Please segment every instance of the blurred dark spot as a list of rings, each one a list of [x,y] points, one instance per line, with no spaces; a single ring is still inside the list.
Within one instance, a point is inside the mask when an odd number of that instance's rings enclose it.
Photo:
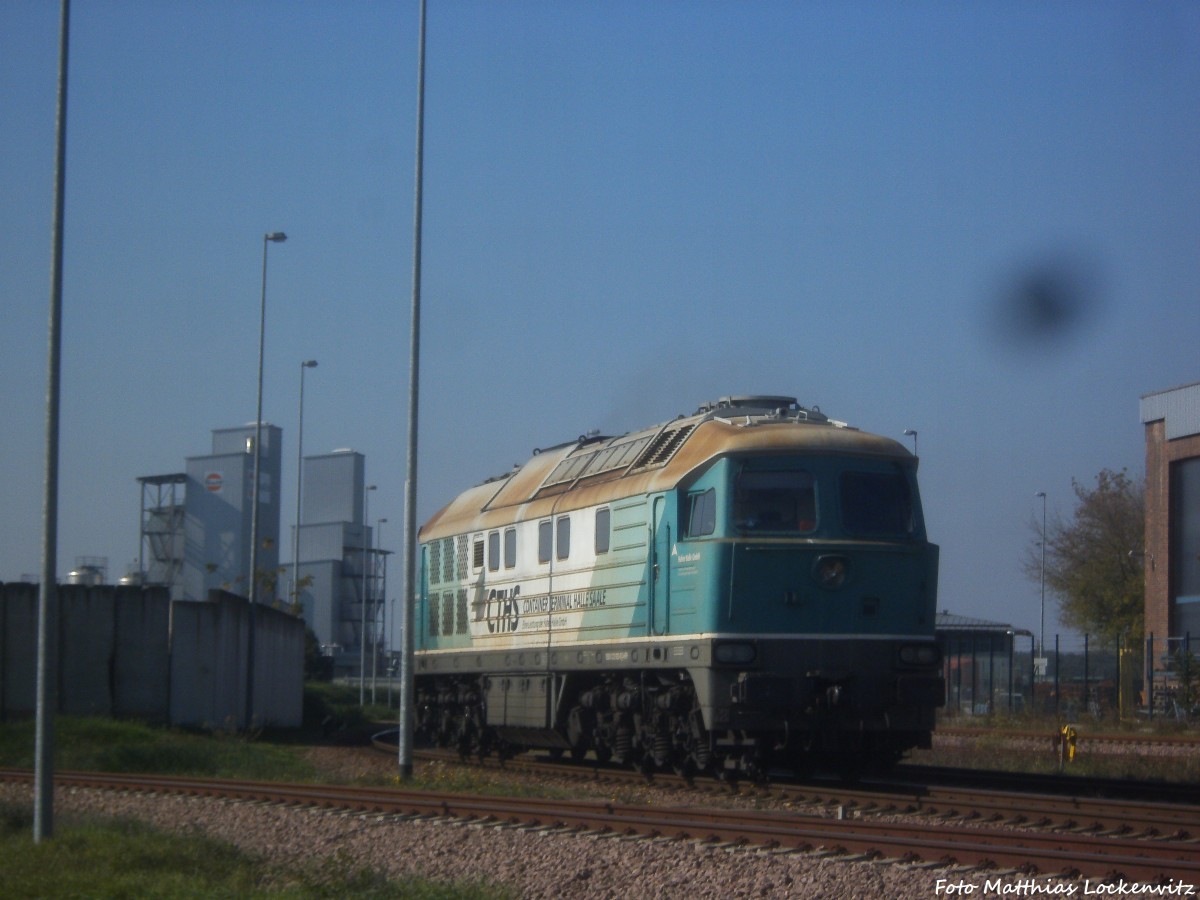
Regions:
[[[1100,309],[1099,268],[1093,262],[1077,254],[1061,254],[1019,266],[1002,282],[996,309],[997,332],[1004,341],[1018,345],[1039,345],[1066,340],[1096,317]]]

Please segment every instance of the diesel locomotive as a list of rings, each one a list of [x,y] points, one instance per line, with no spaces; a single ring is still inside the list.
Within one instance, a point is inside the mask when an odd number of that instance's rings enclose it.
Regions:
[[[776,766],[805,771],[817,765],[848,773],[891,765],[913,747],[929,747],[935,712],[945,699],[939,651],[934,639],[938,548],[927,539],[916,479],[917,459],[898,441],[858,430],[783,396],[732,396],[657,426],[618,436],[588,435],[538,452],[511,471],[461,493],[423,525],[419,537],[421,568],[414,623],[417,738],[473,755],[538,749],[655,769],[761,775]]]

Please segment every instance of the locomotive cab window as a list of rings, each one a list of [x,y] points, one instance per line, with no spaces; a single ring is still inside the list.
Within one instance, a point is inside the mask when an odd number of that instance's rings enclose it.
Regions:
[[[804,533],[813,531],[816,526],[816,500],[814,478],[810,472],[803,470],[786,471],[744,471],[737,476],[734,500],[734,520],[738,529],[745,532],[779,532]]]
[[[715,490],[711,488],[705,491],[689,495],[688,500],[687,535],[693,537],[714,534],[716,522],[716,503]]]
[[[839,487],[842,521],[843,526],[848,533],[860,536],[902,538],[911,537],[916,529],[916,519],[912,494],[904,472],[842,472],[839,481]]]

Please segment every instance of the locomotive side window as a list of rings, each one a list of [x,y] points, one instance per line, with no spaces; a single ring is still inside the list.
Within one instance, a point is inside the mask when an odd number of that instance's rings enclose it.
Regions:
[[[607,553],[610,547],[610,511],[608,507],[597,510],[595,520],[595,552],[597,555]]]
[[[744,471],[737,477],[734,501],[734,519],[738,528],[744,531],[767,532],[810,532],[816,528],[816,503],[814,479],[811,473],[803,470],[789,471]]]
[[[710,488],[704,492],[690,495],[688,499],[689,508],[688,517],[688,536],[695,537],[714,533],[716,521],[716,506],[715,489]]]
[[[517,533],[515,528],[507,528],[504,533],[504,568],[509,569],[514,568],[516,564],[516,541]]]
[[[839,481],[843,525],[846,531],[856,535],[880,537],[907,537],[913,534],[915,527],[913,503],[908,481],[902,472],[843,472]]]
[[[498,571],[500,566],[500,535],[497,530],[488,534],[488,567],[489,571]]]
[[[553,536],[552,525],[550,520],[539,522],[538,529],[538,563],[547,563],[551,560]]]
[[[556,544],[557,542],[557,559],[562,560],[568,558],[570,550],[570,518],[565,516],[559,518],[556,523],[557,529]]]

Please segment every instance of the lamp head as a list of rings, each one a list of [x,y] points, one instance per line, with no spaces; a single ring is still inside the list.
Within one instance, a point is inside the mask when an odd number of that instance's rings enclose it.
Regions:
[[[301,366],[305,368],[315,368],[319,363],[315,360],[306,360],[301,362]]]
[[[286,234],[282,232],[274,232],[272,233],[268,233],[264,235],[264,240],[272,242],[284,242],[287,238]]]

